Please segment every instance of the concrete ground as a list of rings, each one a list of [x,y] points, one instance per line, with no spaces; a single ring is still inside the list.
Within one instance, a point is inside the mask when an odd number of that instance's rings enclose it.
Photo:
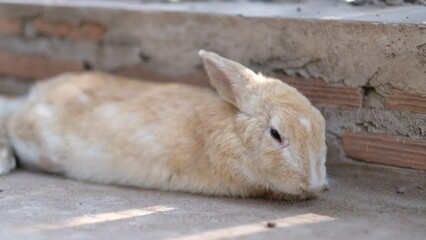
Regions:
[[[334,182],[331,190],[323,194],[319,199],[302,202],[283,202],[266,199],[233,199],[209,197],[180,193],[155,191],[84,183],[39,173],[32,173],[21,170],[0,178],[0,239],[176,239],[182,240],[193,239],[322,239],[422,239],[426,236],[426,174],[422,172],[400,171],[390,172],[355,166],[340,166],[329,168]],[[276,223],[276,227],[272,228],[265,227],[268,221]]]

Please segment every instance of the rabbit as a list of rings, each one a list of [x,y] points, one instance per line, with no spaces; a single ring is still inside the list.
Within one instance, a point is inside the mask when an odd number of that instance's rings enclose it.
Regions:
[[[215,53],[202,50],[199,53],[212,86],[216,90],[176,83],[157,83],[126,78],[99,72],[67,73],[37,83],[26,97],[15,101],[13,109],[2,115],[7,115],[6,126],[8,140],[20,163],[25,168],[59,174],[73,179],[97,183],[128,186],[150,189],[185,192],[208,195],[235,197],[272,197],[305,199],[317,195],[327,187],[326,168],[325,120],[320,112],[311,104],[309,100],[294,88],[279,80],[258,74],[238,63],[219,56]],[[5,173],[15,167],[10,161],[0,160]],[[5,110],[11,103],[3,99],[0,103]]]

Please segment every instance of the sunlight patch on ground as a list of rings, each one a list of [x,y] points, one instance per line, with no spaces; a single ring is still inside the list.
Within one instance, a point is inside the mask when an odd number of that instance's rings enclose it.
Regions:
[[[132,209],[121,211],[104,213],[85,215],[68,219],[62,222],[49,224],[41,224],[26,228],[22,230],[29,231],[33,231],[54,230],[66,228],[76,227],[84,225],[93,224],[126,219],[131,218],[143,216],[157,213],[162,212],[174,210],[176,208],[165,206],[160,205],[156,206],[139,209]]]
[[[243,225],[227,228],[220,229],[204,232],[197,234],[175,238],[167,239],[170,240],[196,240],[201,239],[205,240],[218,239],[223,239],[234,238],[247,235],[255,234],[270,230],[270,229],[265,226],[266,222],[258,222],[251,224]],[[285,228],[318,223],[332,221],[337,219],[329,216],[320,215],[309,213],[294,216],[272,220],[271,221],[276,223],[276,228]]]

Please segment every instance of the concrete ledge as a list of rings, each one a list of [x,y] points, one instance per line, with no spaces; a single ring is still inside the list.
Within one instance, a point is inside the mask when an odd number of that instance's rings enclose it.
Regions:
[[[124,7],[113,9],[104,7],[109,5],[102,2],[84,3],[77,1],[64,6],[59,4],[39,5],[2,4],[0,13],[5,22],[18,18],[34,19],[34,23],[23,23],[26,37],[32,38],[36,36],[51,35],[59,40],[18,41],[12,38],[3,39],[0,48],[8,48],[12,44],[28,53],[54,56],[64,60],[90,61],[95,68],[107,69],[116,68],[126,64],[139,62],[138,54],[142,53],[150,57],[149,67],[171,75],[178,75],[190,72],[200,64],[195,52],[202,48],[217,51],[228,57],[268,73],[277,72],[320,78],[328,82],[334,82],[353,87],[372,86],[382,93],[388,93],[393,89],[417,95],[426,96],[426,85],[423,80],[426,74],[423,70],[426,62],[425,48],[426,20],[426,7],[400,7],[392,10],[384,9],[378,11],[390,11],[394,13],[408,9],[419,13],[420,17],[409,24],[391,24],[386,22],[361,22],[334,20],[319,20],[319,18],[299,17],[294,19],[284,13],[278,17],[271,15],[260,17],[246,17],[233,14],[225,15],[216,8],[216,14],[206,14],[202,11],[179,9],[178,5],[168,5],[164,7],[153,5],[143,5],[130,9],[124,8],[125,4],[114,4]],[[53,26],[65,22],[76,25],[89,23],[104,26],[107,30],[102,39],[104,46],[94,46],[88,42],[68,43],[65,36],[60,36],[51,32],[41,31],[37,26],[41,19],[45,27],[48,23]],[[53,50],[52,44],[62,45],[60,52]],[[75,49],[84,49],[84,53],[77,54]],[[54,43],[63,38],[63,43]]]

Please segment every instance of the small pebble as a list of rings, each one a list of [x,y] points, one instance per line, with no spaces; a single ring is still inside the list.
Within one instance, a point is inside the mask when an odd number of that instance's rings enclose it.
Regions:
[[[267,222],[266,227],[271,228],[272,228],[276,227],[276,223],[274,222]]]
[[[1,189],[0,188],[0,192],[3,192],[5,190]]]
[[[301,12],[302,9],[299,7],[295,10],[297,10],[297,12]]]
[[[400,194],[404,194],[406,190],[406,188],[404,187],[400,187],[399,189],[398,187],[397,193]]]

